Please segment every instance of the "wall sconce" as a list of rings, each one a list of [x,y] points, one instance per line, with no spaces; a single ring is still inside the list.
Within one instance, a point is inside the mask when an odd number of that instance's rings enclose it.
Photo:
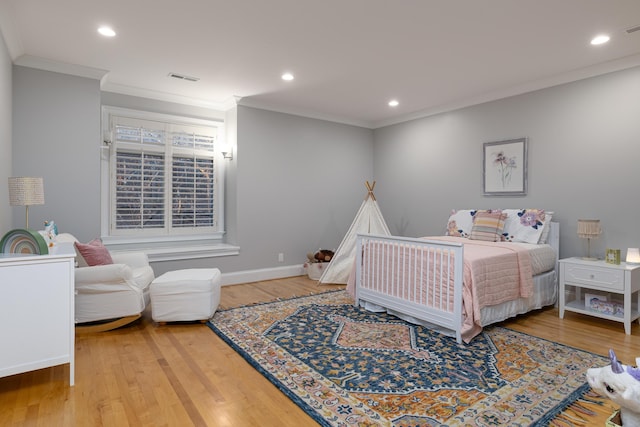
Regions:
[[[221,154],[222,154],[224,159],[232,160],[233,158],[233,150],[231,146],[229,145],[222,145],[220,149]]]
[[[578,224],[577,233],[580,238],[586,238],[588,241],[588,252],[587,257],[583,257],[582,259],[587,260],[597,260],[597,258],[591,257],[590,252],[590,243],[591,239],[596,237],[600,235],[601,231],[600,220],[591,220],[579,219]]]
[[[633,264],[635,265],[640,264],[640,248],[628,248],[626,258],[626,263],[629,264]]]
[[[40,205],[44,204],[43,177],[9,177],[8,179],[10,206],[26,206],[26,228],[29,228],[28,219],[29,221],[29,205]]]

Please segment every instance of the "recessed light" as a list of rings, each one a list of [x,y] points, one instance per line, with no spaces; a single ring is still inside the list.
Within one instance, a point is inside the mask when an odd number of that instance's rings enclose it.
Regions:
[[[397,107],[399,104],[400,103],[396,100],[392,100],[388,102],[388,105],[391,107]]]
[[[290,81],[294,79],[294,76],[290,73],[287,72],[282,75],[281,78],[286,81]]]
[[[598,35],[591,40],[591,44],[594,45],[600,45],[606,43],[610,40],[610,37],[607,35]]]
[[[99,28],[98,27],[98,32],[102,35],[106,37],[113,37],[116,35],[115,31],[111,28],[107,26],[103,26]]]

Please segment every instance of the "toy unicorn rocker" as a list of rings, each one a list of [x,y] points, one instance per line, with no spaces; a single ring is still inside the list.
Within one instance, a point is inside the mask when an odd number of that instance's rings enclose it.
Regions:
[[[586,374],[588,383],[594,391],[608,398],[612,401],[620,406],[620,414],[623,427],[640,426],[640,368],[621,364],[617,359],[614,351],[610,349],[609,354],[611,364],[601,368],[589,368]],[[640,365],[640,358],[636,358],[636,365]]]

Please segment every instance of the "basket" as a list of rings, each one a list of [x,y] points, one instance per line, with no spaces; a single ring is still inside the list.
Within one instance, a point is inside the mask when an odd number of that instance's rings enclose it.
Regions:
[[[319,262],[317,263],[307,263],[305,264],[307,272],[308,277],[313,280],[319,280],[321,277],[326,267],[330,263],[326,262]]]

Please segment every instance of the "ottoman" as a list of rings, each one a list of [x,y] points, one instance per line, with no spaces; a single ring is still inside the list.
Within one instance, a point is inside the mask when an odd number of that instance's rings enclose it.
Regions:
[[[205,321],[212,317],[220,303],[220,290],[221,274],[218,268],[209,269],[199,268],[197,269],[187,269],[168,272],[154,279],[150,286],[150,295],[152,316],[153,320],[159,323],[178,321],[192,321],[196,320]]]

